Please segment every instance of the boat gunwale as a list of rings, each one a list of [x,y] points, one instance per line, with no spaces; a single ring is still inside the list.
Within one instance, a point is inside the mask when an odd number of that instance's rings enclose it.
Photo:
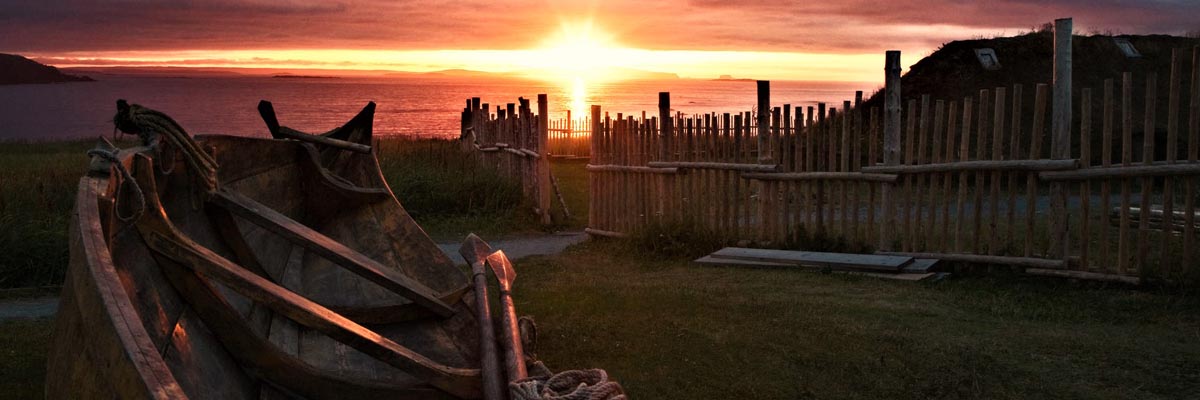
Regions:
[[[96,290],[93,294],[98,296],[106,313],[105,319],[112,323],[113,333],[121,345],[122,354],[138,374],[145,395],[150,398],[161,399],[184,399],[188,398],[150,337],[136,308],[119,278],[102,224],[98,202],[101,196],[98,187],[108,180],[92,176],[84,176],[80,180],[75,207],[74,235],[78,235],[83,256],[82,266],[86,268],[84,277],[90,278]],[[83,310],[88,293],[72,293],[76,303],[69,310]],[[82,289],[77,284],[71,288],[77,290]],[[122,163],[128,162],[130,158],[124,157]]]

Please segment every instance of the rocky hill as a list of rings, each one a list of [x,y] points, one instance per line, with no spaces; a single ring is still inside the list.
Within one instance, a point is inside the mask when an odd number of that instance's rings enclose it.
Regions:
[[[64,74],[55,67],[44,65],[18,55],[6,54],[0,54],[0,85],[17,84],[30,84],[85,81],[93,81],[90,77]]]

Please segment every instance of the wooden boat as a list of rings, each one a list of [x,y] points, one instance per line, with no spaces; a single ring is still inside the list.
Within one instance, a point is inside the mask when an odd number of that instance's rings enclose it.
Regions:
[[[264,115],[276,139],[211,135],[120,151],[111,171],[106,168],[81,178],[70,236],[71,258],[49,355],[46,389],[47,398],[217,398],[222,399],[317,398],[481,398],[480,335],[469,277],[432,242],[391,193],[371,152],[373,103],[343,126],[323,135],[311,135],[279,126],[268,106]],[[212,157],[212,176],[204,175],[204,157]]]

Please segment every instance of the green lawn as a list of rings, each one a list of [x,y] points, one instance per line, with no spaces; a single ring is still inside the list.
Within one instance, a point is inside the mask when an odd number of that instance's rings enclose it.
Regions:
[[[803,398],[901,399],[1026,398],[1185,398],[1200,395],[1200,300],[1192,296],[1024,278],[962,278],[933,283],[914,283],[795,271],[690,266],[686,260],[647,261],[620,243],[587,243],[558,256],[533,258],[517,263],[518,312],[535,315],[539,323],[540,355],[553,370],[603,366],[636,398],[657,399],[736,398],[790,399]]]

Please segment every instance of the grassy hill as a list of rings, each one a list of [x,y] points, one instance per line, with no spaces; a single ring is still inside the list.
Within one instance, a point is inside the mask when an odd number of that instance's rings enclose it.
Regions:
[[[18,55],[8,54],[0,54],[0,85],[15,84],[32,84],[83,81],[93,81],[90,77],[64,74],[55,67],[44,65]]]
[[[919,100],[922,95],[930,95],[932,100],[961,101],[966,97],[973,97],[978,104],[980,90],[1004,87],[1008,90],[1007,104],[1011,108],[1013,84],[1023,84],[1022,106],[1026,132],[1031,120],[1036,84],[1052,82],[1053,42],[1052,32],[1044,30],[1014,37],[952,41],[912,66],[902,78],[902,97],[905,104],[911,99]],[[1152,72],[1157,74],[1157,148],[1161,157],[1166,135],[1170,67],[1173,49],[1180,49],[1182,83],[1180,115],[1182,126],[1186,126],[1186,113],[1191,80],[1193,49],[1200,44],[1200,39],[1162,35],[1121,35],[1115,37],[1127,39],[1142,55],[1137,58],[1126,57],[1113,41],[1114,35],[1074,36],[1073,43],[1073,88],[1076,108],[1080,105],[1079,96],[1083,88],[1092,88],[1096,132],[1098,138],[1105,79],[1113,79],[1115,107],[1118,121],[1121,111],[1122,72],[1131,72],[1133,76],[1133,110],[1135,143],[1141,143],[1147,75]],[[997,70],[985,70],[976,59],[975,48],[994,48],[1001,67]],[[878,91],[865,101],[865,108],[883,107],[883,93]],[[1074,127],[1079,127],[1079,113],[1077,108]],[[1092,149],[1100,148],[1097,140]],[[1181,132],[1181,140],[1187,137]],[[1078,149],[1078,140],[1074,144]]]

